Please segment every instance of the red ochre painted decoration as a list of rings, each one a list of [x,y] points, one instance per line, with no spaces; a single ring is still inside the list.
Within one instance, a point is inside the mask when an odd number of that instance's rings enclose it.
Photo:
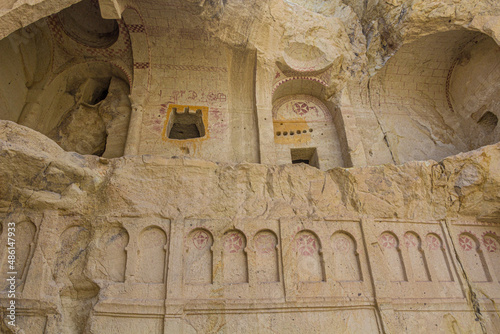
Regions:
[[[335,250],[341,253],[347,253],[349,250],[351,241],[345,236],[339,236],[336,241],[335,244]]]
[[[206,232],[202,231],[198,231],[193,235],[192,240],[194,245],[197,249],[201,250],[201,249],[205,248],[209,240],[209,237]]]
[[[243,245],[243,241],[239,233],[235,232],[232,232],[227,235],[226,236],[224,242],[224,250],[230,253],[235,253],[239,251],[242,247]]]
[[[472,250],[474,247],[474,243],[472,239],[469,236],[465,235],[461,235],[459,239],[459,244],[463,250],[468,251]]]
[[[272,234],[268,232],[263,232],[265,233],[261,233],[256,237],[255,242],[257,251],[261,253],[270,253],[274,251],[276,247],[276,240],[275,238]]]
[[[438,250],[440,247],[440,242],[436,236],[432,235],[428,235],[426,238],[426,239],[428,246],[429,250]]]
[[[396,247],[397,242],[394,236],[390,234],[384,234],[378,238],[380,243],[384,248],[391,249],[395,247]]]
[[[309,235],[301,235],[297,240],[297,249],[300,254],[304,256],[311,256],[316,252],[317,248],[317,243],[314,237],[313,237]]]

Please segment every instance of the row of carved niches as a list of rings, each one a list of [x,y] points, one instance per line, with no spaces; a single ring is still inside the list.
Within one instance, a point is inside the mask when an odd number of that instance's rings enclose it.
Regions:
[[[375,280],[381,283],[376,285],[380,296],[405,294],[410,298],[427,298],[431,297],[440,298],[463,297],[464,293],[460,288],[463,278],[462,267],[467,276],[469,283],[485,285],[490,291],[492,297],[498,295],[491,283],[498,283],[500,278],[500,251],[499,238],[494,230],[499,228],[493,226],[485,227],[478,227],[470,224],[454,228],[451,240],[447,236],[446,223],[399,223],[378,222],[372,227],[374,234],[378,235],[374,248],[375,262],[382,265],[372,267],[374,271]]]
[[[275,221],[256,222],[250,221],[233,226],[230,221],[226,224],[219,221],[196,221],[186,221],[184,228],[184,252],[183,256],[184,278],[181,288],[183,298],[213,298],[218,296],[238,300],[243,295],[251,294],[260,299],[269,299],[284,298],[284,287],[288,298],[311,295],[311,291],[321,291],[321,296],[342,298],[346,297],[345,286],[353,286],[353,291],[348,293],[350,297],[371,296],[371,291],[368,283],[365,251],[359,241],[361,236],[359,226],[356,222],[330,224],[327,231],[322,231],[324,223],[311,223],[305,224],[312,229],[306,229],[297,224],[279,223]]]
[[[476,224],[457,222],[452,223],[452,232],[453,242],[461,263],[467,275],[468,281],[475,286],[479,287],[481,293],[490,298],[499,297],[498,288],[498,284],[500,281],[500,230],[496,224]]]
[[[408,298],[463,298],[464,296],[459,280],[460,275],[456,268],[442,228],[440,223],[416,223],[386,222],[376,222],[372,227],[372,237],[376,238],[372,244],[373,255],[375,256],[374,261],[377,265],[372,266],[376,283],[377,294],[381,296],[404,296]]]
[[[97,219],[91,223],[80,218],[58,217],[55,226],[39,232],[39,224],[27,218],[20,219],[16,227],[16,267],[19,291],[23,291],[26,281],[29,286],[35,284],[34,275],[49,269],[58,287],[59,294],[71,302],[75,293],[90,302],[99,296],[103,298],[163,300],[168,286],[170,298],[205,299],[217,298],[240,299],[250,296],[265,300],[284,298],[285,290],[287,298],[318,296],[335,299],[372,297],[371,275],[379,297],[404,298],[464,298],[462,267],[470,284],[478,285],[484,293],[492,298],[500,297],[497,292],[500,279],[500,241],[498,227],[492,225],[464,224],[456,223],[451,225],[451,239],[447,234],[446,223],[392,222],[377,221],[363,223],[363,234],[360,221],[305,221],[293,220],[269,221],[249,220],[245,221],[197,220],[176,221],[173,229],[170,220],[157,218],[135,218]],[[1,261],[3,282],[9,272],[8,254],[2,247]],[[5,245],[8,240],[7,219],[0,229],[0,241]],[[36,245],[41,232],[44,240],[55,239],[58,246]],[[7,284],[3,283],[2,290],[6,291]],[[41,247],[45,261],[41,260]]]

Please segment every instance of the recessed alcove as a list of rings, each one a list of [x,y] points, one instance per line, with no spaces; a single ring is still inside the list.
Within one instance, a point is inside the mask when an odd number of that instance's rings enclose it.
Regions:
[[[316,148],[293,148],[290,150],[291,156],[292,164],[297,164],[304,163],[317,168],[320,168],[317,152]]]
[[[113,19],[102,19],[98,1],[94,0],[84,0],[69,7],[54,16],[60,23],[65,33],[74,40],[80,43],[93,48],[107,48],[118,40],[119,34],[119,27],[117,21]]]
[[[479,119],[478,124],[488,133],[493,133],[498,123],[498,118],[496,115],[489,111],[488,111]]]
[[[0,42],[0,73],[5,83],[0,85],[0,119],[10,120],[33,129],[49,137],[65,150],[111,158],[122,156],[124,152],[131,110],[130,93],[132,58],[129,39],[123,24],[118,24],[117,20],[105,20],[101,18],[98,2],[85,0],[58,13],[40,20],[15,32]]]
[[[303,77],[284,82],[276,87],[273,96],[273,126],[275,147],[278,164],[282,164],[303,162],[315,167],[325,170],[339,166],[344,166],[341,143],[338,134],[339,128],[337,111],[333,103],[323,100],[325,86],[311,78]]]
[[[493,39],[481,33],[464,30],[456,30],[429,35],[402,46],[386,64],[382,70],[370,80],[369,89],[370,106],[384,135],[385,141],[395,163],[401,163],[413,160],[442,159],[448,156],[475,149],[481,146],[494,143],[500,140],[500,133],[495,122],[500,114],[500,49]],[[369,133],[369,127],[366,123],[362,129],[365,151],[370,151],[374,146],[373,135]]]
[[[205,136],[205,126],[203,122],[203,114],[201,109],[197,109],[192,111],[188,107],[182,108],[184,110],[178,110],[181,108],[174,107],[170,115],[168,129],[168,138],[173,139],[177,139],[181,140],[186,139],[200,138]]]

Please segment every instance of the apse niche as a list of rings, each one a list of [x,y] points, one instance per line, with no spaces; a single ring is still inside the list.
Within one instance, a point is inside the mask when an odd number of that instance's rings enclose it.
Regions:
[[[16,122],[40,132],[53,140],[66,151],[102,156],[108,158],[118,157],[123,155],[131,109],[129,97],[132,72],[132,55],[128,33],[122,21],[118,20],[106,20],[101,18],[98,2],[85,0],[64,10],[59,13],[38,21],[13,33],[0,42],[0,76],[5,79],[0,85],[0,118]]]
[[[331,110],[321,98],[324,86],[317,82],[306,78],[301,78],[287,81],[278,86],[273,96],[273,107],[272,111],[274,130],[274,136],[277,159],[278,164],[297,163],[304,163],[320,169],[325,170],[344,165],[341,147]]]
[[[405,45],[388,61],[386,65],[370,82],[371,107],[377,117],[390,149],[395,163],[403,163],[407,161],[433,159],[438,161],[448,156],[475,149],[484,145],[496,143],[500,140],[500,131],[497,124],[500,113],[500,49],[493,39],[480,33],[462,30],[439,33],[423,37],[412,43]],[[371,145],[366,138],[365,147]]]

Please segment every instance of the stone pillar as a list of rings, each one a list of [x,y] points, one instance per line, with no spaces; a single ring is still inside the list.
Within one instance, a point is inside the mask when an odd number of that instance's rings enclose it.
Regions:
[[[143,117],[143,107],[137,104],[132,104],[132,108],[131,112],[127,138],[125,146],[124,155],[137,155],[139,151],[139,147],[141,134],[142,121]]]
[[[369,216],[363,216],[361,222],[361,227],[364,245],[367,253],[368,267],[370,272],[370,276],[375,299],[375,305],[377,309],[378,316],[380,316],[381,320],[382,331],[385,333],[396,333],[400,332],[399,328],[398,319],[393,307],[391,295],[386,295],[390,289],[390,283],[387,278],[386,271],[382,269],[385,264],[381,263],[382,257],[377,237],[376,229],[375,227],[376,223],[373,217]]]
[[[256,104],[259,139],[260,163],[267,164],[276,164],[276,156],[274,140],[274,133],[272,113],[272,81],[274,64],[271,63],[258,54],[257,56],[256,77]]]
[[[20,115],[17,122],[19,124],[30,128],[35,129],[38,123],[38,119],[42,111],[40,105],[37,100],[37,97],[41,95],[42,90],[36,89],[29,90],[27,95],[26,102]]]
[[[345,167],[353,167],[366,166],[367,164],[364,148],[357,126],[355,113],[352,106],[348,91],[344,90],[341,94],[340,103],[337,109],[337,112],[334,112],[334,121],[342,148],[342,159],[343,157]]]

